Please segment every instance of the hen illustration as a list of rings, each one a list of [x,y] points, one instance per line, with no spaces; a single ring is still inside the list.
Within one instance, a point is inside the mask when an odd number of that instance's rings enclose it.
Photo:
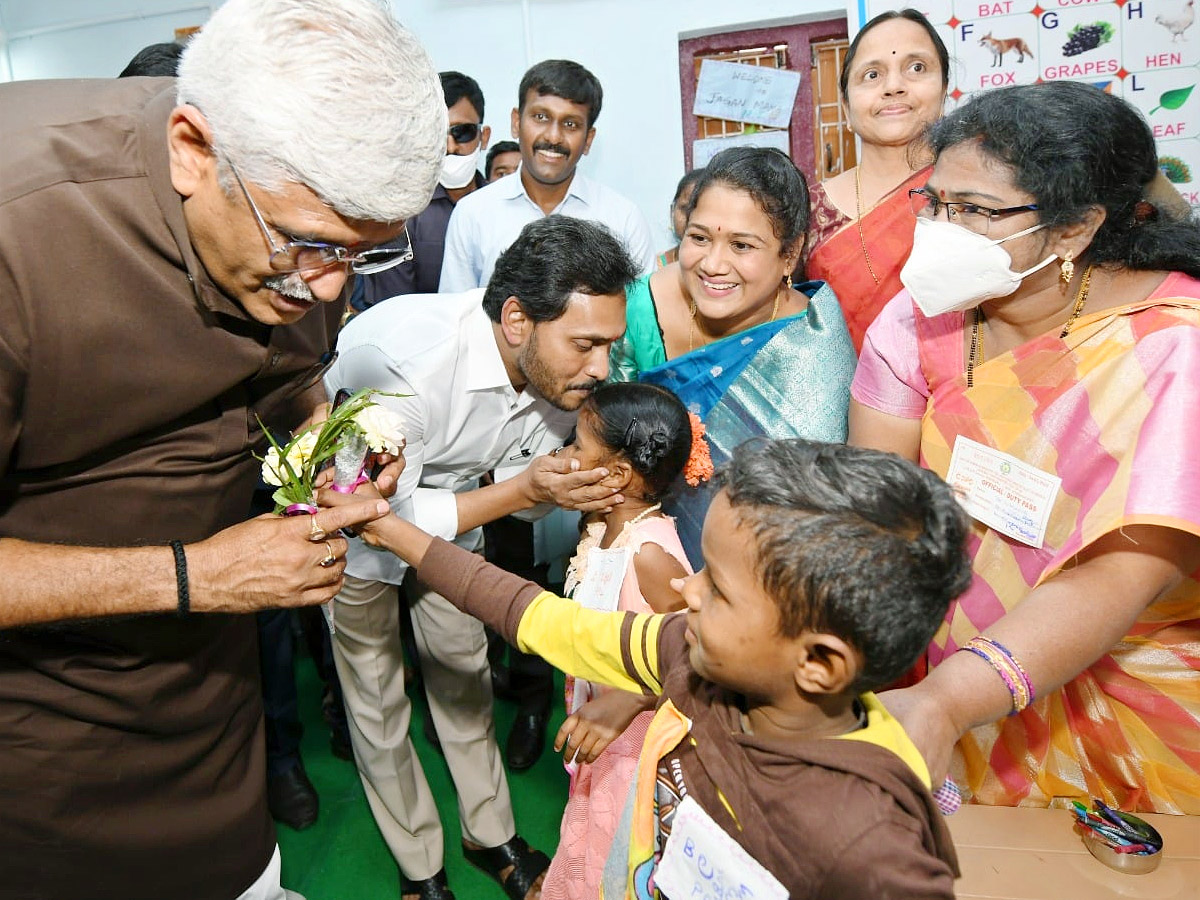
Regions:
[[[1168,30],[1172,35],[1172,42],[1176,42],[1194,22],[1195,15],[1194,8],[1194,0],[1187,0],[1176,15],[1166,15],[1160,14],[1155,17],[1155,22]]]

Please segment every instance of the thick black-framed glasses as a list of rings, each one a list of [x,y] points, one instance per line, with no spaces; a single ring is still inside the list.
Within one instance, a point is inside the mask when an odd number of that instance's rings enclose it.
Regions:
[[[388,246],[353,252],[344,246],[320,242],[291,239],[281,246],[277,245],[264,219],[252,198],[236,167],[229,161],[230,168],[271,250],[269,264],[273,270],[280,273],[311,272],[322,270],[336,264],[348,265],[351,271],[360,275],[373,274],[412,260],[414,256],[406,225],[398,246]]]
[[[481,129],[481,125],[474,123],[461,123],[452,125],[448,129],[449,136],[457,143],[469,143],[475,140],[479,136]]]
[[[1024,212],[1036,211],[1040,208],[1036,203],[1003,208],[991,208],[972,203],[957,201],[943,201],[925,189],[912,189],[908,191],[910,204],[913,214],[919,218],[931,219],[936,217],[945,209],[948,221],[981,234],[987,234],[992,219],[1002,216]]]

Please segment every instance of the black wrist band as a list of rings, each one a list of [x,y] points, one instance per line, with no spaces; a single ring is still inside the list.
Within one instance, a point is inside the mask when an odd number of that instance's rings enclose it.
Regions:
[[[174,555],[178,598],[178,615],[183,616],[190,612],[190,600],[187,567],[186,559],[182,542],[178,540],[173,540],[169,542]]]

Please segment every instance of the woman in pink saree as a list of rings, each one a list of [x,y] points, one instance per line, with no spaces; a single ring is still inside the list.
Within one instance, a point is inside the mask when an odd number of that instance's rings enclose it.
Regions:
[[[1153,135],[1133,107],[1086,84],[1052,82],[983,92],[933,127],[930,143],[937,158],[926,188],[913,193],[917,237],[901,276],[905,286],[868,332],[853,389],[851,440],[918,459],[955,486],[973,520],[971,588],[954,603],[928,654],[931,674],[916,686],[883,695],[928,759],[934,779],[948,772],[975,803],[1046,806],[1055,798],[1098,798],[1125,809],[1200,815],[1200,463],[1195,447],[1200,408],[1200,226],[1161,214],[1143,198],[1158,169]]]

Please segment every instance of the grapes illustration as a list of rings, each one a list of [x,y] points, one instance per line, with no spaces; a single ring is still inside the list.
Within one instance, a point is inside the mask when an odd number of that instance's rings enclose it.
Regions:
[[[1087,51],[1093,50],[1112,39],[1114,31],[1110,23],[1104,22],[1097,22],[1089,25],[1076,25],[1068,34],[1068,39],[1062,49],[1064,56],[1071,57]]]

